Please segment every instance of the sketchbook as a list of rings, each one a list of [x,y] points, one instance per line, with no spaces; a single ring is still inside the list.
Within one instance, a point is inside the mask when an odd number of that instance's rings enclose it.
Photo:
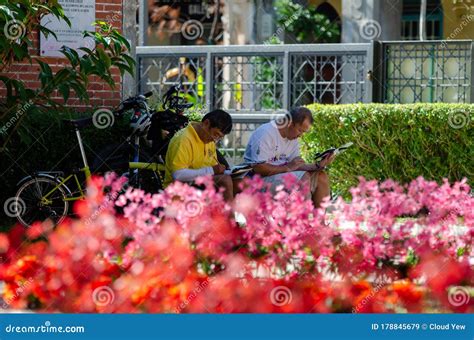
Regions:
[[[339,154],[345,151],[351,146],[354,144],[351,142],[349,142],[337,148],[330,148],[322,152],[316,153],[314,157],[315,162],[316,161],[320,161],[327,157],[328,157],[332,154],[338,155]]]
[[[235,166],[230,169],[224,171],[224,174],[229,175],[233,178],[242,178],[246,176],[253,170],[252,166],[256,164],[260,164],[265,162],[253,162],[255,163],[248,164],[244,164]]]

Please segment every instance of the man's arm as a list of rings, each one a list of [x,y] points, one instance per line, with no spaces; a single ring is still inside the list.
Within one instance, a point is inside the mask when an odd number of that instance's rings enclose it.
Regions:
[[[301,164],[297,170],[300,171],[307,171],[311,172],[324,170],[324,168],[328,165],[332,163],[335,158],[334,154],[331,155],[326,157],[322,160],[319,162],[315,164],[311,163],[307,163]],[[298,158],[302,160],[302,159],[303,158],[299,157]]]
[[[301,158],[296,158],[290,162],[286,164],[280,165],[274,165],[267,163],[263,163],[254,165],[253,168],[254,172],[262,176],[269,176],[281,173],[295,171],[305,163]]]
[[[188,169],[188,168],[177,170],[172,173],[173,180],[184,181],[184,182],[191,181],[200,176],[210,175],[214,175],[223,174],[225,169],[225,166],[221,164],[218,164],[214,166],[205,167],[198,169]]]
[[[188,168],[177,170],[172,173],[173,180],[175,180],[185,182],[191,181],[200,176],[211,175],[215,174],[212,168],[213,167],[203,167],[205,168],[195,169],[188,169]]]
[[[166,156],[165,164],[173,180],[176,180],[186,182],[191,181],[200,176],[213,175],[223,173],[225,166],[220,164],[219,165],[216,159],[216,165],[212,166],[208,166],[196,169],[191,169],[193,151],[191,142],[189,139],[179,136],[182,138],[177,140],[173,139],[170,143]],[[177,138],[178,136],[172,137]]]

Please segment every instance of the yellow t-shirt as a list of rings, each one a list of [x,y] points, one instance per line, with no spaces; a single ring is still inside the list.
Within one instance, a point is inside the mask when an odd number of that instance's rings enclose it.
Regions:
[[[165,171],[164,188],[173,181],[172,173],[178,170],[185,169],[199,169],[205,167],[213,166],[217,164],[216,146],[214,142],[204,144],[196,132],[191,123],[175,134],[170,141],[165,159]]]

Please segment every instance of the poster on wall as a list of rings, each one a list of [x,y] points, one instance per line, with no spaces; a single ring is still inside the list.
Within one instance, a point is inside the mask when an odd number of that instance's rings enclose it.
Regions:
[[[58,0],[63,8],[66,16],[71,20],[71,28],[63,21],[59,21],[52,15],[48,15],[42,18],[41,24],[53,31],[57,35],[57,39],[50,35],[47,39],[42,33],[40,39],[40,56],[64,57],[59,49],[64,45],[77,50],[80,47],[84,47],[93,48],[93,38],[83,38],[83,31],[95,31],[92,25],[95,21],[95,0]]]

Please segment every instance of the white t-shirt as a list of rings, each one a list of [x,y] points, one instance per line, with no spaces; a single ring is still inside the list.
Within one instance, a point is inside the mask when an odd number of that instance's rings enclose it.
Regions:
[[[253,132],[245,151],[244,160],[246,163],[265,162],[274,165],[281,165],[289,162],[295,158],[300,156],[300,149],[298,139],[291,140],[282,137],[275,123],[271,122],[262,125]]]

